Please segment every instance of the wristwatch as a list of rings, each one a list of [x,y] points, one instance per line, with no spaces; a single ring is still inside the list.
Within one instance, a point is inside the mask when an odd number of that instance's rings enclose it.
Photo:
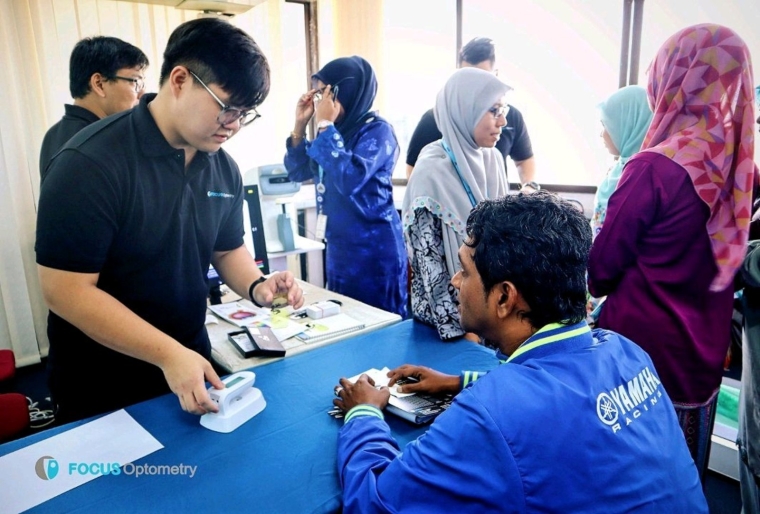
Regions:
[[[320,130],[325,129],[329,127],[334,125],[334,122],[329,120],[323,119],[325,120],[320,120],[317,125],[317,129]]]
[[[256,301],[254,294],[255,287],[261,283],[267,280],[267,276],[262,276],[257,279],[250,285],[248,290],[249,298],[252,303],[258,307],[264,307]]]
[[[538,192],[541,188],[540,184],[534,181],[530,181],[523,184],[521,184],[520,189],[521,190],[526,187],[530,187]]]

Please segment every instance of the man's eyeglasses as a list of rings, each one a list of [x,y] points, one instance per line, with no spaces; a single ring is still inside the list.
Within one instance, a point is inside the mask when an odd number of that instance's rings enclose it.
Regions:
[[[144,79],[140,78],[133,78],[118,76],[113,76],[112,79],[123,80],[132,83],[135,93],[139,93],[144,89],[145,85]]]
[[[492,114],[494,118],[498,118],[502,116],[506,117],[510,109],[510,105],[503,105],[501,106],[495,106],[487,110]]]
[[[261,116],[255,109],[253,109],[246,111],[227,105],[218,98],[213,92],[195,73],[188,69],[188,72],[203,86],[219,105],[222,108],[217,117],[217,122],[221,125],[227,125],[239,120],[241,126],[247,126]]]

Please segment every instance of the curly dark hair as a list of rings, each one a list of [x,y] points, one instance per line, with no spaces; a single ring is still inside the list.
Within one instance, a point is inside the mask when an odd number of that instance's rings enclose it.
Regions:
[[[510,195],[494,200],[486,200],[477,205],[469,215],[466,228],[468,238],[465,244],[474,249],[474,263],[482,281],[486,295],[496,284],[506,281],[512,282],[530,307],[530,311],[525,315],[534,327],[539,328],[550,323],[575,324],[586,317],[586,271],[592,236],[589,222],[575,205],[553,194],[541,191],[531,194]]]

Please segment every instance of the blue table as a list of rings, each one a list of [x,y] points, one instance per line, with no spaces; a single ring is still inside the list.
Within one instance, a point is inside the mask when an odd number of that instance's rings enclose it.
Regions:
[[[471,342],[442,343],[432,328],[410,320],[371,333],[255,368],[256,386],[262,390],[268,405],[263,412],[230,434],[215,433],[201,427],[197,416],[184,413],[174,395],[167,395],[129,407],[125,410],[166,447],[140,460],[134,464],[198,466],[195,476],[160,476],[106,475],[38,506],[34,512],[91,511],[140,512],[236,512],[289,513],[334,512],[341,508],[341,495],[336,466],[337,433],[343,421],[334,419],[325,412],[332,406],[333,388],[340,376],[351,376],[373,367],[393,367],[406,363],[426,365],[453,375],[464,369],[488,370],[498,365],[493,352]],[[401,446],[423,434],[425,428],[412,425],[391,415],[386,415],[393,433]],[[77,422],[0,446],[1,456],[81,424]]]

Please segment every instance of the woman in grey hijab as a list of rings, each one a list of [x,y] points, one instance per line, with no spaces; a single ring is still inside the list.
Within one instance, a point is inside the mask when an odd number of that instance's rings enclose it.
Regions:
[[[504,159],[494,147],[506,122],[507,105],[503,97],[511,88],[489,72],[475,68],[463,68],[454,73],[437,96],[434,114],[443,139],[424,146],[408,184],[403,204],[404,235],[412,269],[412,312],[416,319],[435,326],[442,340],[450,340],[466,334],[460,325],[457,307],[457,293],[449,281],[459,269],[458,250],[466,237],[465,226],[470,210],[480,201],[504,196],[508,190]],[[467,334],[468,338],[479,340],[474,334]]]

